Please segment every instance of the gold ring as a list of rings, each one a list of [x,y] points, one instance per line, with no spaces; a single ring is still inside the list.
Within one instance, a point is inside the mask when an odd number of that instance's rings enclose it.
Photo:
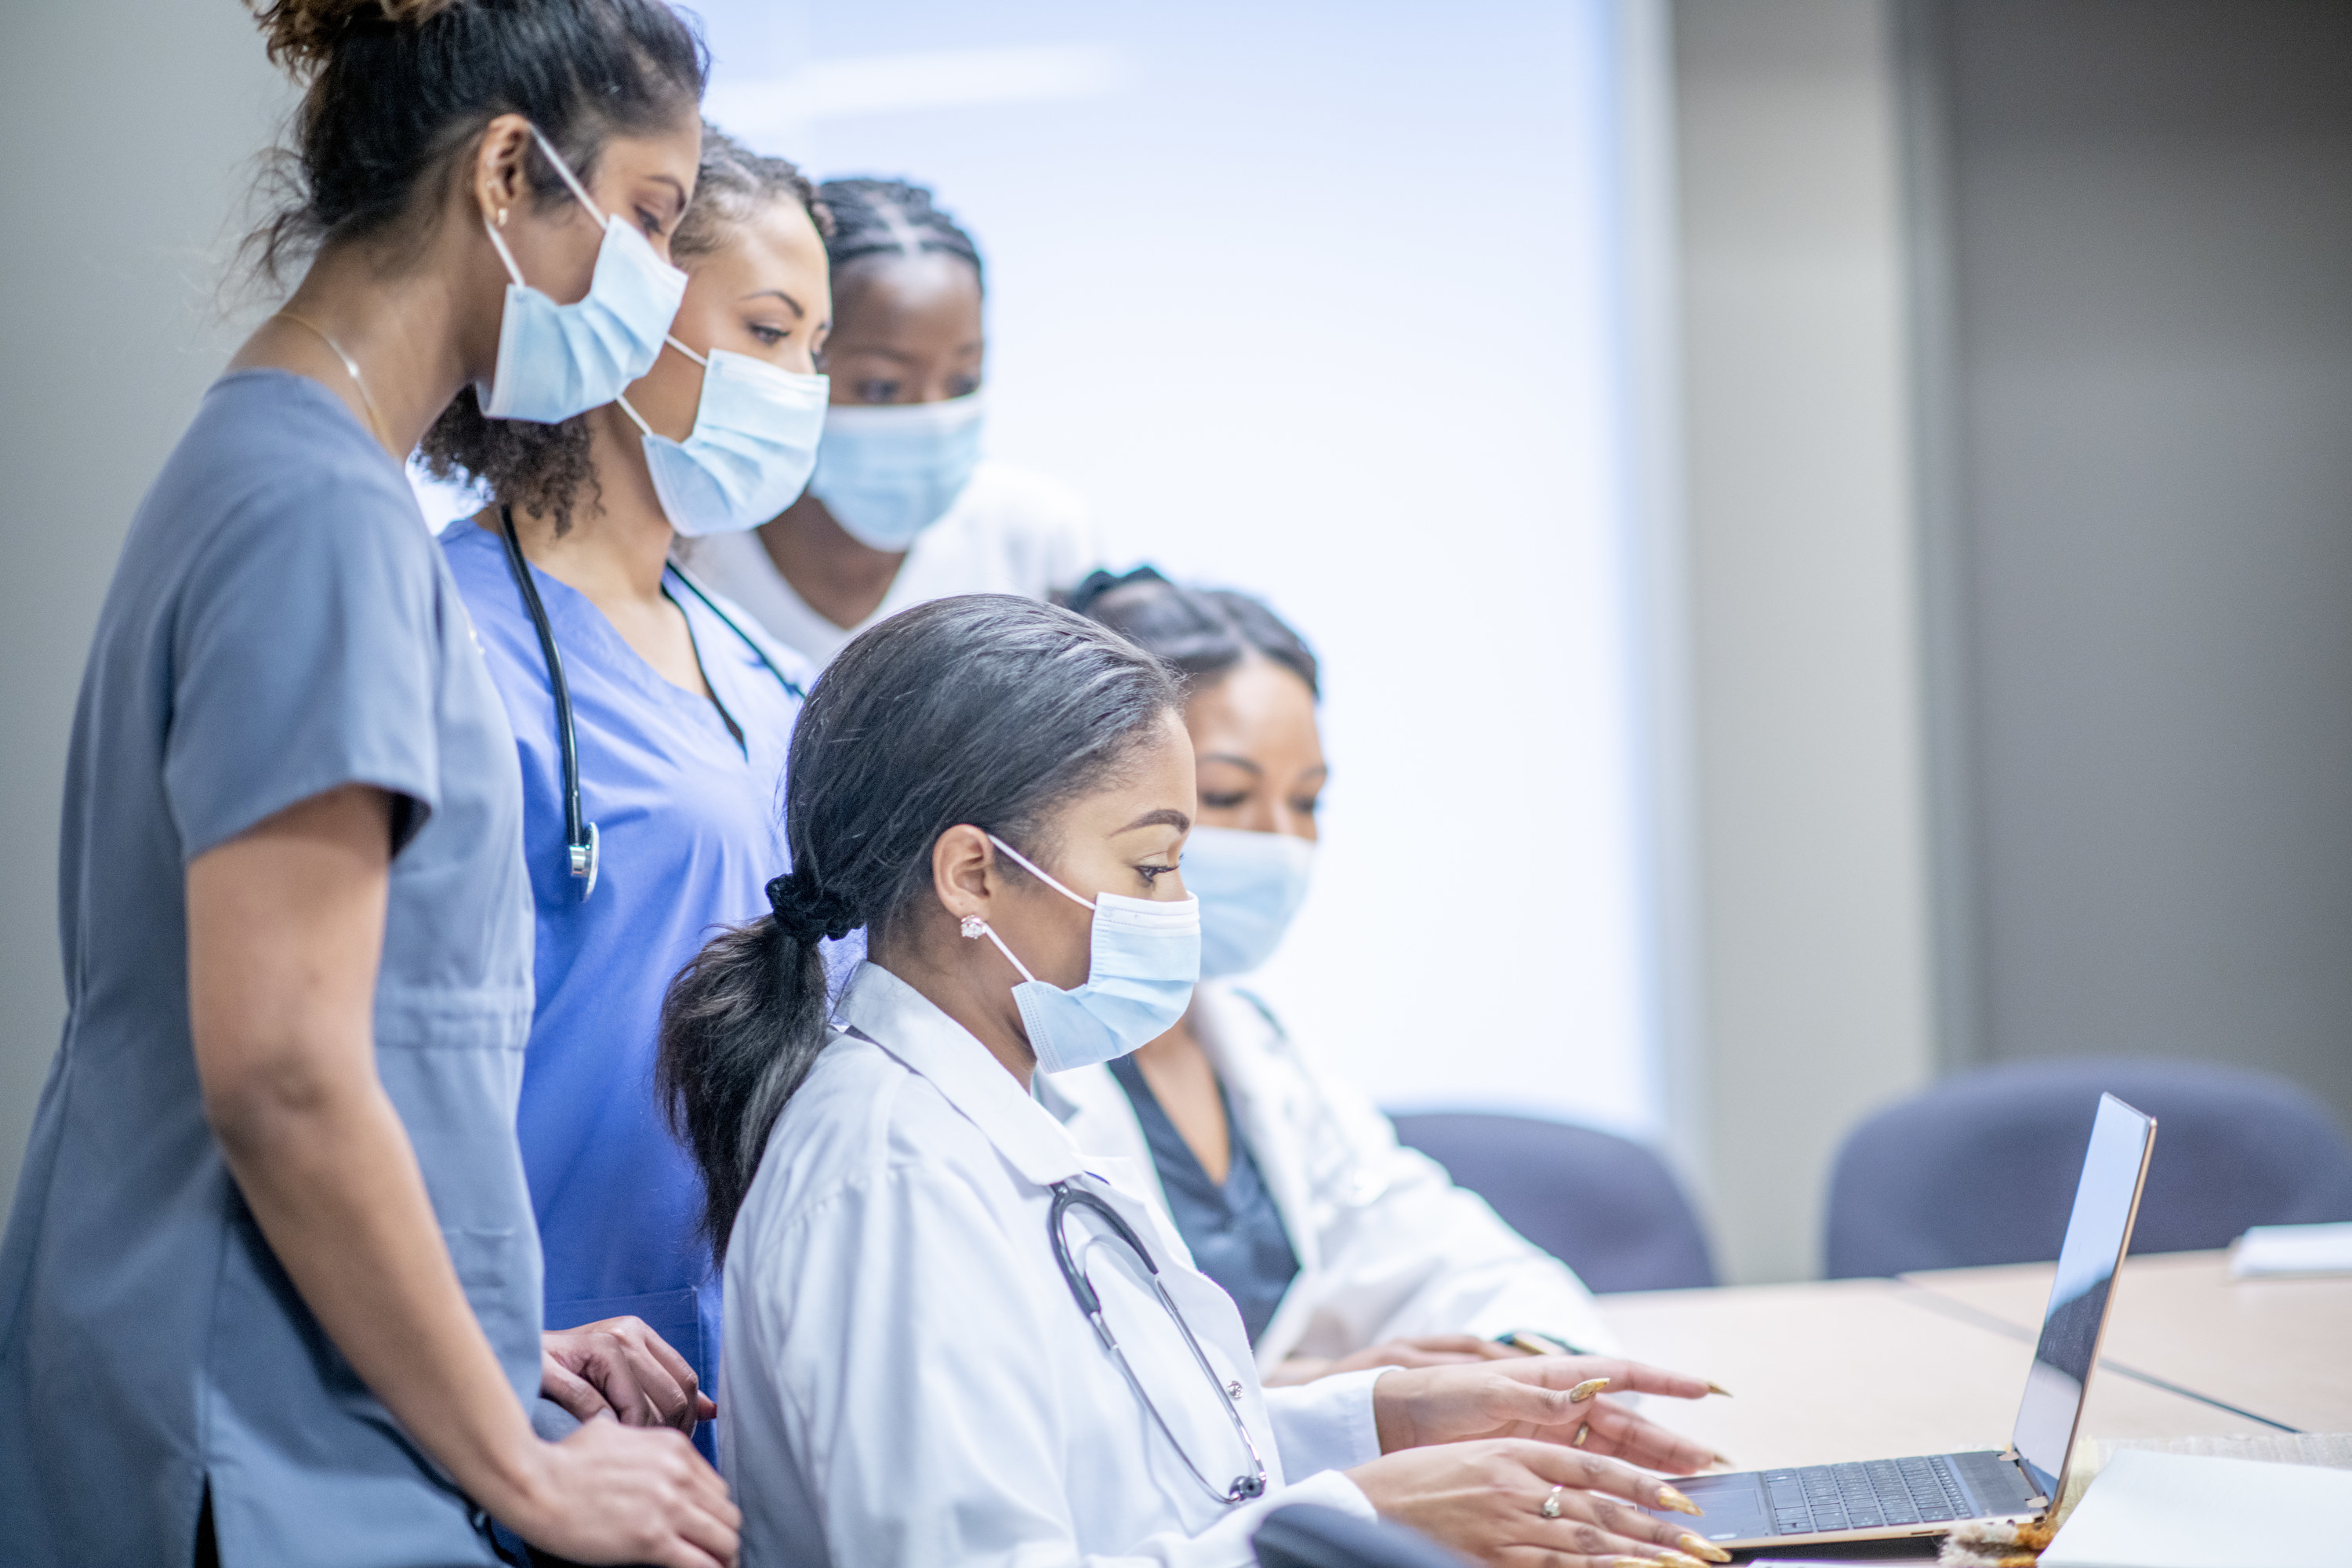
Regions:
[[[1566,1488],[1562,1485],[1554,1485],[1539,1510],[1542,1517],[1548,1520],[1557,1520],[1560,1515],[1560,1498]]]

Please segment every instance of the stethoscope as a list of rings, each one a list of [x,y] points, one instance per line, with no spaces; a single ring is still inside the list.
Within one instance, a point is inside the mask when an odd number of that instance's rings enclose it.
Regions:
[[[1233,1504],[1262,1496],[1267,1486],[1267,1472],[1239,1410],[1236,1387],[1221,1380],[1160,1278],[1157,1265],[1126,1221],[1102,1198],[1064,1182],[1052,1184],[1053,1199],[1048,1220],[1049,1237],[1059,1267],[1074,1298],[1139,1401],[1194,1479],[1221,1504]],[[1084,1207],[1099,1216],[1144,1265],[1160,1301],[1183,1338],[1196,1363],[1214,1389],[1250,1458],[1254,1473],[1239,1476],[1221,1489],[1191,1458],[1145,1389],[1106,1321],[1099,1296],[1071,1253],[1064,1224],[1068,1210]]]
[[[563,664],[547,615],[520,544],[509,505],[499,508],[506,560],[537,634],[551,682],[557,723],[564,801],[565,867],[569,876],[582,882],[580,896],[583,902],[593,894],[598,876],[601,847],[597,826],[585,820],[580,778],[576,731]],[[671,563],[665,568],[744,642],[794,700],[805,700],[806,691],[773,663],[765,650],[691,578]]]

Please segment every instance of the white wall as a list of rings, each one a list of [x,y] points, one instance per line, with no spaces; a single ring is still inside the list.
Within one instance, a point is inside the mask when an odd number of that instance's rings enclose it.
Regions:
[[[1072,481],[1094,500],[1119,557],[1263,592],[1318,645],[1329,672],[1327,737],[1335,765],[1325,859],[1300,928],[1263,981],[1297,1031],[1393,1105],[1496,1107],[1649,1129],[1655,1124],[1653,973],[1629,643],[1627,435],[1622,373],[1616,8],[1606,1],[1470,0],[1455,6],[1222,0],[1168,11],[1031,0],[979,10],[927,0],[811,8],[746,0],[705,6],[718,63],[713,115],[820,173],[916,176],[975,230],[991,265],[991,391],[995,448]]]
[[[5,305],[0,311],[0,528],[8,563],[0,575],[0,1199],[11,1193],[40,1087],[58,1042],[64,1007],[57,931],[57,837],[68,731],[91,628],[132,510],[238,335],[215,309],[226,223],[291,95],[264,60],[258,34],[240,6],[209,0],[77,0],[74,5],[12,4],[0,26],[0,197],[12,219]]]
[[[1704,1071],[1712,1209],[1727,1276],[1743,1281],[1806,1278],[1820,1268],[1820,1207],[1836,1144],[1858,1115],[1925,1082],[1934,1060],[1904,234],[1892,39],[1881,0],[1677,0],[1675,6],[1688,582]]]

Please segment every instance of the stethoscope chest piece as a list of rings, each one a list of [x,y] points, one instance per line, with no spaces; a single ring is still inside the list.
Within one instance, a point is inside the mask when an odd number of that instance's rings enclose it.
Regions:
[[[581,879],[580,899],[584,902],[592,897],[596,885],[600,866],[601,841],[596,824],[584,823],[585,841],[567,844],[567,858],[569,872],[573,879]]]

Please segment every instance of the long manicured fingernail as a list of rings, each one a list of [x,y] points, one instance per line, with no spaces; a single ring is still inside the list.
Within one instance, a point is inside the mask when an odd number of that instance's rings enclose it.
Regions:
[[[1573,1446],[1582,1447],[1586,1443],[1590,1434],[1590,1423],[1584,1423],[1580,1425],[1579,1430],[1573,1441]]]
[[[1682,1552],[1669,1549],[1662,1551],[1654,1560],[1654,1563],[1665,1564],[1669,1568],[1706,1568],[1700,1560]]]
[[[1732,1562],[1730,1553],[1693,1533],[1683,1532],[1677,1544],[1685,1552],[1711,1563],[1720,1563]]]
[[[1591,1379],[1573,1386],[1569,1392],[1569,1397],[1571,1403],[1580,1403],[1594,1397],[1610,1384],[1611,1380],[1605,1377]]]
[[[1730,1391],[1709,1379],[1706,1384],[1709,1394],[1727,1397],[1733,1396]]]
[[[1738,1468],[1737,1462],[1719,1453],[1712,1453],[1711,1461],[1714,1466],[1727,1469],[1735,1469]]]
[[[1703,1515],[1704,1510],[1692,1502],[1685,1495],[1671,1486],[1662,1484],[1658,1490],[1658,1507],[1694,1516]]]

